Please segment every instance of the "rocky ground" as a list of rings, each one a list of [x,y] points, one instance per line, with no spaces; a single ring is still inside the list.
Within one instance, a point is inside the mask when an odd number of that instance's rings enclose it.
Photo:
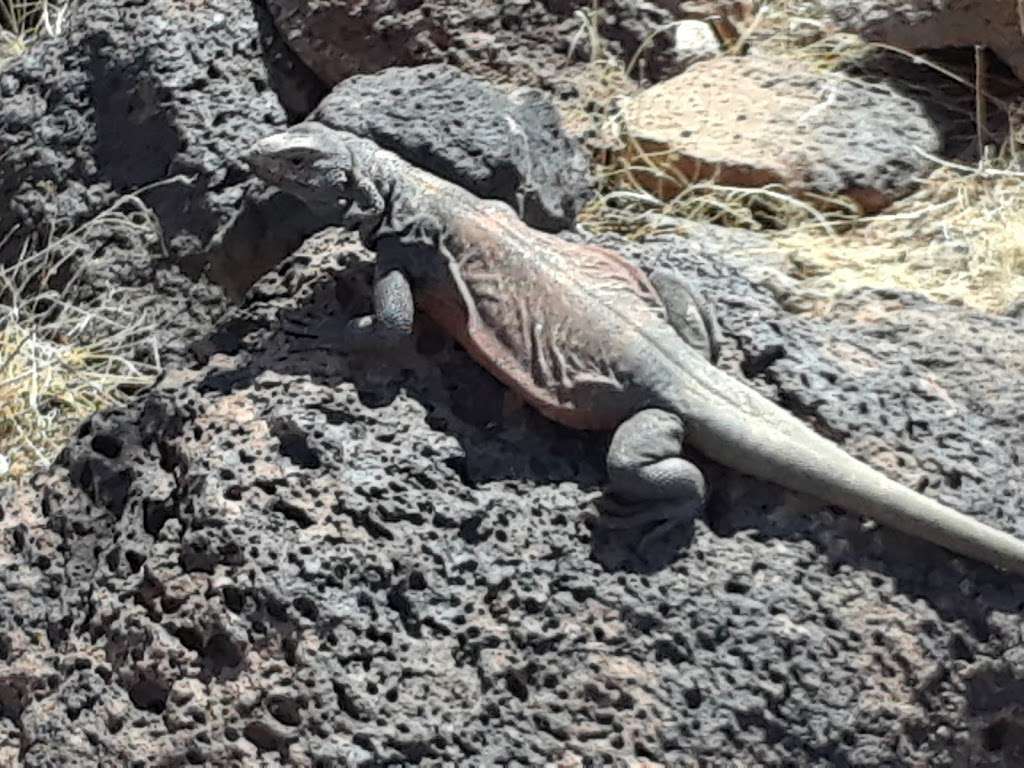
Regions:
[[[156,214],[167,249],[125,236],[91,239],[70,263],[89,297],[131,284],[137,303],[161,322],[153,340],[166,370],[154,384],[82,422],[52,466],[0,491],[0,766],[318,765],[1008,766],[1024,761],[1024,585],[993,570],[704,462],[713,501],[692,532],[667,541],[655,563],[638,560],[634,540],[598,526],[607,436],[564,431],[528,410],[505,411],[502,387],[427,322],[395,353],[344,356],[299,350],[278,325],[287,314],[343,317],[367,309],[371,254],[250,174],[241,157],[255,139],[306,115],[357,131],[468,188],[508,200],[534,225],[584,239],[620,248],[647,269],[669,265],[691,276],[717,307],[726,338],[721,365],[889,475],[1004,530],[1024,536],[1024,466],[1018,445],[1024,398],[1024,339],[1019,318],[935,302],[917,292],[833,285],[826,296],[792,267],[794,255],[770,235],[679,220],[663,209],[640,241],[593,232],[606,189],[590,177],[597,166],[559,125],[558,112],[586,111],[584,81],[599,42],[664,85],[688,64],[659,30],[672,13],[668,3],[623,3],[586,26],[588,3],[479,4],[422,3],[348,27],[351,3],[216,1],[197,5],[94,0],[63,37],[40,43],[0,71],[0,212],[0,264],[17,263],[28,234],[54,223],[73,227],[137,189]],[[841,123],[812,137],[846,147],[833,161],[818,149],[789,157],[794,190],[811,178],[825,195],[868,187],[913,197],[923,166],[897,161],[921,140],[949,152],[949,122],[896,84],[851,86],[850,104],[869,103],[865,126],[888,126],[885,140],[860,153]]]

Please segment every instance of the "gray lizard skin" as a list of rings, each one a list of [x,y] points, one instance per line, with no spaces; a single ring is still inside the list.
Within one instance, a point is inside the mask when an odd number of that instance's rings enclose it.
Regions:
[[[330,220],[359,232],[364,243],[378,253],[373,315],[354,319],[339,332],[338,347],[351,350],[387,343],[411,333],[415,305],[445,329],[483,366],[547,417],[575,429],[614,430],[608,457],[610,490],[621,499],[661,509],[669,524],[688,521],[703,508],[706,490],[702,472],[680,456],[684,442],[720,464],[816,498],[997,567],[1024,574],[1024,542],[905,487],[854,458],[783,409],[713,365],[716,339],[712,321],[684,281],[664,273],[648,276],[622,256],[605,248],[575,243],[526,227],[506,203],[483,200],[410,164],[369,141],[311,122],[258,141],[248,159],[256,175],[303,200]]]

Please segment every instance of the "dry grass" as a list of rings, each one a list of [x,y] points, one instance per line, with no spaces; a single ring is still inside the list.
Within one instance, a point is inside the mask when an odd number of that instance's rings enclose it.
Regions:
[[[664,231],[664,220],[672,217],[692,221],[757,230],[777,230],[790,228],[813,229],[831,233],[843,225],[856,221],[860,216],[856,203],[841,196],[830,197],[807,195],[796,196],[779,184],[756,187],[741,187],[722,184],[714,178],[694,180],[685,177],[670,165],[660,161],[660,154],[647,151],[629,134],[624,132],[619,139],[631,149],[625,154],[616,148],[603,158],[596,170],[601,194],[581,212],[580,222],[593,232],[614,231],[631,238],[647,236],[652,221],[659,222],[660,231]],[[659,187],[677,191],[669,196],[654,195],[650,190]]]
[[[781,234],[776,241],[797,255],[793,258],[795,274],[803,278],[807,287],[820,291],[837,292],[864,286],[898,288],[920,292],[936,300],[1003,313],[1010,304],[1024,296],[1024,174],[1013,169],[1016,165],[999,164],[981,169],[951,165],[944,166],[925,183],[922,189],[880,216],[847,233],[834,236],[797,232]]]
[[[126,235],[161,239],[156,217],[136,196],[126,196],[92,220],[34,250],[27,245],[16,264],[0,269],[0,479],[21,477],[52,460],[84,417],[122,400],[130,390],[150,383],[159,371],[159,356],[154,348],[150,354],[153,363],[138,362],[140,348],[151,345],[153,322],[131,297],[135,289],[114,290],[97,297],[83,283],[83,267],[99,235],[106,240]]]
[[[69,13],[75,4],[75,0],[70,0],[60,3],[49,0],[0,0],[0,70],[8,62],[25,51],[33,40],[42,36],[55,37],[62,33]]]

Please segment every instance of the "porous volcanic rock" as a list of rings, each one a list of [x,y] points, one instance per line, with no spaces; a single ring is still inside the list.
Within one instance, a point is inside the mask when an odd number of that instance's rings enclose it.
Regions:
[[[920,105],[881,84],[862,82],[846,75],[818,73],[793,60],[758,56],[719,58],[694,64],[680,75],[645,90],[629,101],[617,126],[623,159],[636,166],[645,155],[660,168],[671,169],[670,177],[636,172],[657,194],[671,198],[681,189],[679,179],[716,178],[721,184],[755,187],[779,183],[795,194],[826,196],[844,195],[856,201],[864,211],[875,212],[914,188],[914,182],[933,165],[920,151],[933,154],[942,148],[941,136]]]
[[[480,197],[506,200],[530,226],[553,231],[572,227],[577,213],[593,193],[588,160],[578,145],[562,129],[558,111],[542,91],[525,87],[508,94],[445,63],[415,67],[394,67],[375,74],[354,76],[337,85],[312,113],[310,119],[365,137],[420,167],[460,185]]]
[[[351,239],[328,230],[261,280],[208,346],[208,359],[172,371],[130,405],[88,419],[52,469],[0,497],[0,761],[38,766],[213,764],[322,765],[766,765],[951,768],[1016,765],[1024,758],[1024,585],[983,566],[706,464],[715,498],[687,546],[667,563],[642,569],[623,539],[591,528],[592,495],[602,484],[605,438],[563,430],[528,411],[502,413],[500,386],[426,323],[404,349],[350,356],[300,350],[274,327],[281,312],[341,317],[368,307],[369,263]],[[644,246],[619,245],[645,263],[684,267],[718,305],[727,337],[723,364],[893,476],[1016,535],[1024,534],[1021,455],[1024,341],[1017,321],[932,305],[912,296],[863,291],[840,300],[827,321],[790,316],[715,255],[710,228],[700,244],[669,237]]]
[[[986,46],[1011,68],[1018,78],[1024,78],[1024,7],[1020,0],[868,0],[864,2],[849,2],[845,0],[810,0],[808,4],[818,16],[824,10],[837,30],[856,33],[871,41],[882,42],[912,51],[979,45]]]
[[[638,0],[604,0],[596,5],[589,0],[417,0],[405,3],[370,3],[353,0],[267,0],[267,5],[288,44],[323,81],[332,85],[352,76],[392,67],[444,62],[493,82],[551,86],[565,82],[565,69],[574,60],[587,60],[603,52],[592,50],[590,28],[596,30],[608,52],[628,62],[636,58],[634,73],[657,80],[680,72],[671,24],[680,14],[668,4]]]
[[[232,0],[212,0],[185,8],[172,0],[139,3],[126,0],[94,0],[86,12],[70,14],[69,31],[55,40],[39,41],[0,74],[0,232],[14,234],[0,242],[0,263],[15,260],[28,234],[70,228],[98,214],[122,194],[137,193],[156,212],[174,264],[194,278],[203,272],[231,292],[244,292],[259,271],[295,248],[316,226],[299,201],[267,203],[272,193],[249,173],[242,156],[254,141],[314,107],[323,88],[275,35],[274,25],[259,4]]]

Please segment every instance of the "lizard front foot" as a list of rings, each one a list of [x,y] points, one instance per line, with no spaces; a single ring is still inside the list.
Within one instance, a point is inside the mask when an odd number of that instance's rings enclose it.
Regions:
[[[286,317],[281,319],[281,328],[286,334],[299,338],[290,343],[290,348],[295,351],[357,352],[385,348],[393,348],[409,336],[407,332],[380,325],[373,315],[364,315],[342,322],[333,317],[323,319]]]

